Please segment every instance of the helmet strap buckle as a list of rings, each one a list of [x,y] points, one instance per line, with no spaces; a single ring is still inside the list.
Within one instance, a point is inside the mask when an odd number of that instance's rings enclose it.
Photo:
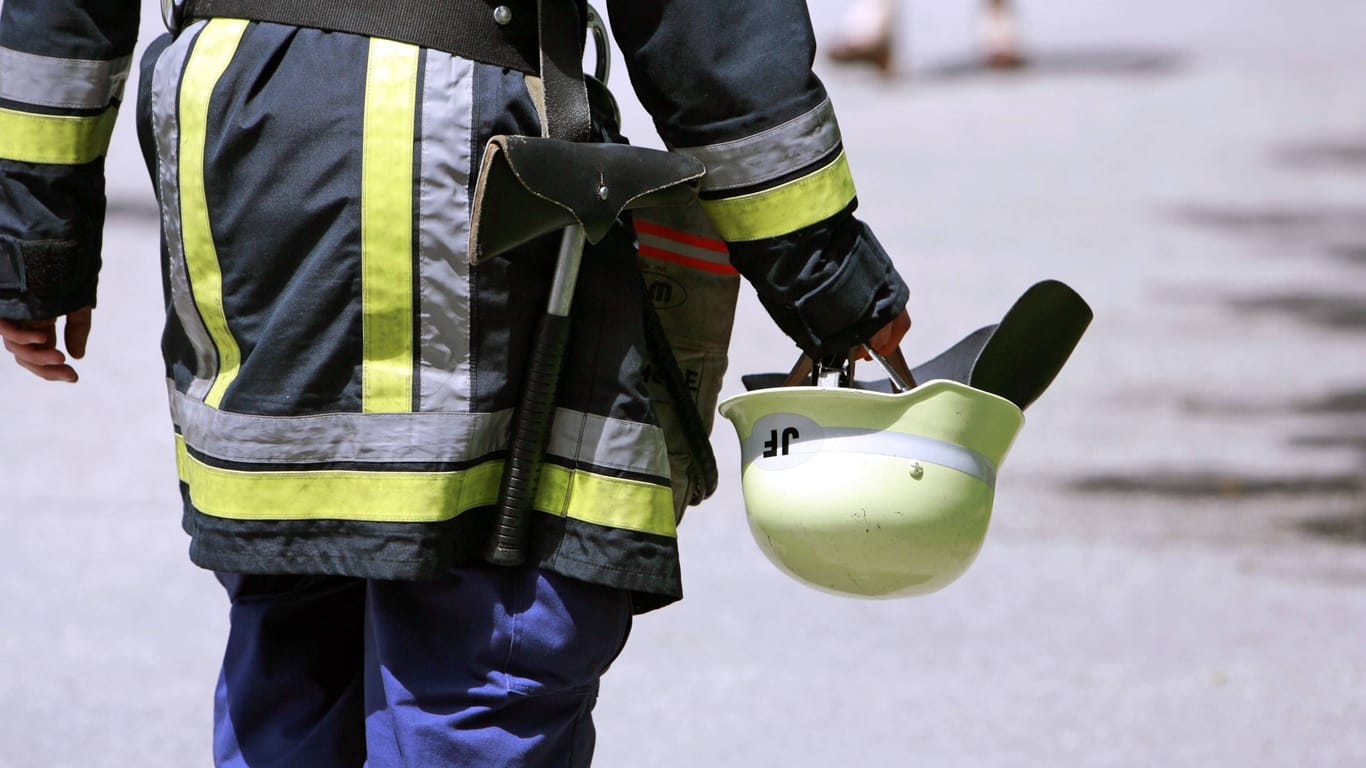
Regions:
[[[813,360],[810,383],[815,386],[825,388],[847,388],[852,386],[854,381],[854,359],[846,357],[833,357],[820,360]]]
[[[781,386],[813,386],[831,389],[836,388],[855,388],[854,370],[856,359],[848,356],[832,356],[817,360],[803,353],[786,378]],[[879,366],[887,376],[892,393],[906,392],[916,387],[916,380],[898,348],[889,357],[880,354],[870,346],[864,345],[866,352]]]

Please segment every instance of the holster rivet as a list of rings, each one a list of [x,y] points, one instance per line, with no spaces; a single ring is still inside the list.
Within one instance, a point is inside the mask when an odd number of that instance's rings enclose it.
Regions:
[[[607,200],[609,196],[609,188],[605,185],[601,185],[598,190],[598,196],[600,200]]]
[[[495,8],[493,13],[495,22],[501,25],[508,25],[512,20],[512,11],[507,5],[500,5]]]

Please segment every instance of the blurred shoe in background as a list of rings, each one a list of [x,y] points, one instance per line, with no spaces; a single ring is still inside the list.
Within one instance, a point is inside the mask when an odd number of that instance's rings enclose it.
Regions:
[[[847,15],[840,36],[827,50],[827,56],[833,63],[874,66],[884,77],[894,74],[897,25],[901,0],[856,0]],[[1021,67],[1027,62],[1020,49],[1017,20],[1011,0],[986,0],[981,30],[981,41],[984,65],[990,69],[1007,70]]]
[[[985,63],[987,67],[995,69],[1013,69],[1025,65],[1025,59],[1020,50],[1018,30],[1016,16],[1009,0],[988,0],[983,19],[981,40],[985,54]]]
[[[900,0],[856,0],[846,16],[840,39],[828,48],[828,57],[831,61],[842,64],[871,65],[885,75],[891,75],[894,69],[893,56],[894,39]]]

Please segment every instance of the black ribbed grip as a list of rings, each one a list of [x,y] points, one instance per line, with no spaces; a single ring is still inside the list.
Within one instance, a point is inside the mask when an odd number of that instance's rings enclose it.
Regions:
[[[526,560],[528,523],[539,480],[541,465],[554,416],[556,395],[570,324],[569,316],[546,314],[541,320],[525,376],[523,396],[512,423],[508,456],[505,463],[498,504],[498,516],[485,552],[485,560],[492,565],[517,566]]]

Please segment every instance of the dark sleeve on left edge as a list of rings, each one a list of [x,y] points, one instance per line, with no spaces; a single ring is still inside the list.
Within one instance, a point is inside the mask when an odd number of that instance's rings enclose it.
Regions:
[[[94,304],[101,253],[104,212],[104,158],[128,73],[138,27],[140,4],[137,0],[6,0],[0,10],[0,318],[46,319]]]

